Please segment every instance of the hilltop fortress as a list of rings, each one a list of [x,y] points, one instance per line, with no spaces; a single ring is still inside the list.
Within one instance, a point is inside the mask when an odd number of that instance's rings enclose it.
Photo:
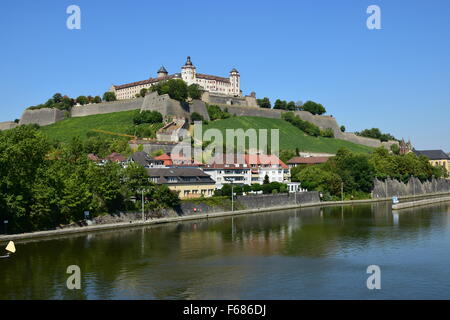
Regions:
[[[185,64],[181,68],[181,73],[177,73],[170,75],[168,73],[163,65],[157,72],[157,78],[150,78],[146,80],[119,85],[113,85],[110,89],[110,91],[115,93],[118,100],[129,99],[133,98],[143,89],[148,89],[159,82],[171,79],[181,79],[187,83],[187,85],[196,84],[200,86],[204,91],[209,93],[235,97],[242,96],[242,92],[240,89],[240,74],[234,67],[230,72],[228,78],[205,74],[197,73],[196,68],[193,64],[190,57],[188,56]]]
[[[193,112],[200,114],[206,120],[210,120],[207,109],[206,104],[214,104],[236,116],[252,116],[270,118],[281,118],[281,114],[287,111],[281,110],[260,108],[257,104],[256,95],[253,91],[249,96],[243,96],[240,87],[240,73],[235,69],[231,69],[229,78],[225,78],[197,73],[196,69],[189,56],[180,73],[169,75],[164,66],[159,69],[156,78],[111,87],[110,91],[115,92],[118,99],[117,101],[75,106],[69,112],[56,109],[45,108],[33,110],[28,109],[23,112],[19,125],[36,123],[42,126],[53,124],[68,117],[79,117],[133,110],[152,110],[160,112],[164,116],[173,116],[179,118],[189,118]],[[149,88],[158,82],[179,77],[189,85],[194,83],[199,85],[204,91],[200,100],[193,100],[189,102],[180,102],[170,98],[168,94],[160,95],[156,92],[149,92],[143,97],[134,97],[143,88]],[[314,115],[305,111],[295,111],[294,113],[304,120],[312,123],[323,129],[331,129],[334,133],[335,138],[372,147],[378,147],[382,145],[388,148],[393,144],[399,144],[395,141],[381,142],[376,139],[363,137],[347,132],[342,132],[338,123],[332,116]],[[0,126],[0,130],[11,129],[19,124],[12,122],[2,122]]]

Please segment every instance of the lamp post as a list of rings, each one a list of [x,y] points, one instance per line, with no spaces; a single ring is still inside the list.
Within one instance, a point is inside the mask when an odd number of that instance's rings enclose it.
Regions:
[[[7,225],[9,221],[8,220],[4,220],[4,230],[5,236],[7,233]]]
[[[232,209],[232,213],[234,210],[234,180],[231,178],[226,178],[226,180],[230,182],[231,186],[231,195]]]
[[[138,190],[138,192],[141,192],[141,199],[142,215],[142,221],[145,221],[144,205],[144,189],[140,189],[142,190]]]
[[[344,196],[343,189],[344,184],[345,183],[341,182],[341,199],[342,203],[344,200]]]

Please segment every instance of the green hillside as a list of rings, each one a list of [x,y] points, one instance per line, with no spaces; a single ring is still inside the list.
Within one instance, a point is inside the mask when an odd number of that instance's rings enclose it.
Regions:
[[[285,149],[294,150],[297,148],[301,151],[335,153],[340,147],[346,147],[355,152],[369,152],[373,150],[372,148],[338,139],[308,136],[303,132],[289,123],[283,120],[257,117],[232,117],[228,119],[213,121],[208,124],[203,126],[204,130],[211,128],[216,128],[225,133],[225,129],[236,129],[241,128],[245,130],[252,128],[257,129],[280,129],[280,149],[285,150]],[[70,141],[73,137],[78,136],[83,140],[87,138],[87,133],[94,129],[98,129],[125,134],[129,133],[130,129],[133,125],[133,117],[137,110],[129,111],[95,115],[83,117],[69,118],[51,125],[41,127],[41,130],[47,134],[51,138],[64,142]]]
[[[94,115],[83,117],[78,117],[66,119],[51,125],[41,127],[41,130],[47,134],[51,138],[64,142],[70,141],[73,137],[78,136],[83,140],[87,137],[87,133],[92,129],[98,129],[110,131],[118,133],[127,133],[128,129],[133,125],[133,117],[136,113],[136,109],[131,111],[127,111],[105,114]]]
[[[211,128],[216,128],[225,133],[225,129],[236,129],[241,128],[245,130],[252,128],[257,129],[279,129],[280,139],[280,150],[294,150],[297,148],[301,151],[335,153],[340,147],[346,147],[352,151],[364,153],[371,152],[373,148],[338,139],[318,137],[313,137],[309,136],[291,124],[281,119],[276,119],[256,117],[232,117],[227,119],[210,122],[208,125],[204,125],[204,130]]]

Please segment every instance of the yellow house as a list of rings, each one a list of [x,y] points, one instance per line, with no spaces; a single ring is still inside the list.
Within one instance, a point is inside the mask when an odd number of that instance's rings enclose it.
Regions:
[[[448,172],[450,172],[450,158],[448,154],[441,150],[414,150],[415,154],[418,155],[422,155],[426,156],[429,160],[430,163],[434,166],[440,166],[444,167],[447,171]]]
[[[151,181],[157,184],[164,184],[168,186],[170,190],[178,192],[180,199],[198,198],[202,196],[206,197],[210,197],[214,194],[215,188],[215,181],[207,174],[198,168],[189,168],[179,167],[177,168],[151,168],[147,169],[147,172]]]

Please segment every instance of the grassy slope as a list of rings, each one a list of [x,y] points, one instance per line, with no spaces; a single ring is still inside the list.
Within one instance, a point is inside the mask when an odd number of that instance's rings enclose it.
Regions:
[[[82,139],[86,139],[86,133],[93,129],[100,129],[120,133],[125,133],[128,128],[133,125],[133,117],[136,111],[132,110],[133,111],[126,111],[106,114],[102,114],[82,117],[69,118],[51,125],[41,127],[41,130],[49,135],[49,137],[65,142],[70,141],[73,137],[78,136]]]
[[[274,119],[255,117],[232,117],[232,118],[210,122],[208,125],[204,125],[204,130],[211,128],[217,128],[223,132],[227,129],[236,129],[241,128],[245,130],[252,128],[257,129],[279,129],[280,141],[280,149],[287,149],[294,150],[298,147],[300,151],[335,153],[340,147],[346,147],[355,152],[371,152],[373,148],[361,145],[338,139],[325,138],[321,137],[314,137],[308,136],[303,132],[286,121],[279,119]]]
[[[255,117],[233,117],[228,119],[215,121],[203,126],[204,131],[209,128],[216,128],[225,133],[225,129],[236,129],[241,128],[245,130],[252,128],[259,129],[280,129],[280,149],[288,149],[293,150],[297,147],[302,151],[321,152],[334,153],[341,147],[346,147],[355,152],[369,152],[373,150],[372,148],[342,140],[318,137],[316,138],[305,135],[303,132],[284,120]],[[86,134],[92,129],[100,129],[120,133],[126,133],[127,129],[133,125],[133,116],[136,111],[128,111],[74,118],[70,118],[56,123],[52,125],[41,127],[42,131],[46,133],[52,138],[65,142],[70,141],[73,137],[78,136],[82,139],[86,139]]]

